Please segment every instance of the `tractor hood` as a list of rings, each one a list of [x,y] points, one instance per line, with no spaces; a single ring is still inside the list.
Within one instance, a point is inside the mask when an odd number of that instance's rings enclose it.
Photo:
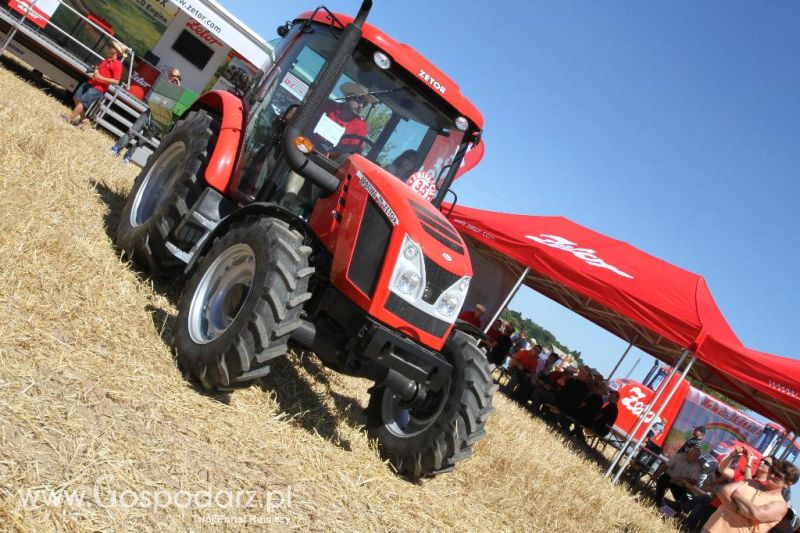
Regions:
[[[444,215],[427,200],[415,192],[405,183],[379,166],[360,156],[353,156],[350,161],[359,183],[379,205],[385,202],[394,214],[397,221],[396,228],[403,231],[421,247],[425,256],[447,271],[460,276],[472,276],[472,271],[467,249],[463,239]]]
[[[342,164],[337,175],[340,181],[338,189],[331,195],[318,201],[308,222],[322,243],[331,253],[331,279],[333,286],[376,319],[437,351],[443,345],[463,305],[472,275],[472,269],[465,242],[447,219],[430,203],[393,175],[359,155],[354,155]]]

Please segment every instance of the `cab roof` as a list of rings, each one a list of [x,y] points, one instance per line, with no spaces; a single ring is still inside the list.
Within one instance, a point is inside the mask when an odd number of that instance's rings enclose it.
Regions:
[[[441,97],[480,128],[483,129],[483,116],[476,106],[461,94],[459,86],[450,78],[411,46],[397,41],[374,26],[365,22],[362,28],[362,37],[383,51],[396,63],[418,77],[421,81],[429,86],[430,90]],[[321,24],[333,25],[334,21],[326,11],[319,9],[316,13],[309,11],[297,16],[296,20],[312,20]],[[333,14],[344,25],[350,24],[355,17],[338,13]]]

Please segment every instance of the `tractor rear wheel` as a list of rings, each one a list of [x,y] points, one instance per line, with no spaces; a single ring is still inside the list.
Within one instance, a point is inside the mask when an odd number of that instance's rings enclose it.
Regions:
[[[116,232],[116,242],[126,255],[141,268],[155,275],[168,275],[182,267],[183,263],[171,254],[166,246],[170,233],[183,218],[203,191],[204,185],[201,177],[215,138],[214,119],[205,110],[191,112],[173,128],[150,157],[136,180],[122,212]]]
[[[307,263],[311,248],[303,245],[303,236],[280,220],[264,217],[251,217],[231,227],[226,233],[217,238],[209,250],[201,259],[185,288],[180,305],[173,343],[181,367],[208,389],[227,389],[241,386],[268,373],[270,360],[286,353],[291,332],[300,325],[300,315],[304,302],[309,299],[308,282],[313,270]]]
[[[388,458],[398,473],[415,478],[433,475],[451,470],[457,462],[470,457],[472,445],[485,435],[484,426],[494,409],[491,404],[492,397],[497,388],[491,377],[491,372],[482,351],[478,347],[474,339],[459,331],[454,331],[441,351],[453,368],[449,381],[440,392],[429,392],[422,406],[407,407],[389,388],[377,386],[372,389],[367,411],[367,426],[369,435],[376,439],[383,455]]]

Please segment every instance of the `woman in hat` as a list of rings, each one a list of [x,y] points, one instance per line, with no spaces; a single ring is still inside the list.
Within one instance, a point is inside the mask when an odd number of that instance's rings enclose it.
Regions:
[[[84,115],[91,105],[101,98],[111,84],[116,85],[120,83],[123,69],[122,62],[127,56],[127,48],[117,41],[113,40],[108,45],[109,55],[96,67],[88,72],[89,80],[80,85],[73,96],[75,106],[69,115],[61,115],[62,119],[81,128],[87,125],[89,121]]]

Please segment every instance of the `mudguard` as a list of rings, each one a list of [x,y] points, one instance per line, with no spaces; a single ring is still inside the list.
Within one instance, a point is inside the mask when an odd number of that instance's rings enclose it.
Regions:
[[[221,118],[220,128],[214,148],[206,168],[204,177],[207,185],[224,194],[231,181],[241,143],[242,131],[244,123],[244,111],[241,99],[226,91],[215,90],[201,95],[191,108],[202,108],[211,110]]]

